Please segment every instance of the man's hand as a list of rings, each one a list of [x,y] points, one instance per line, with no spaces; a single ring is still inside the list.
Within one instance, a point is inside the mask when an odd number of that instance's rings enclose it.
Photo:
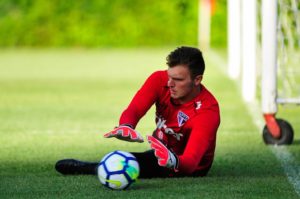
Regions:
[[[136,131],[130,127],[128,126],[122,126],[122,125],[120,126],[115,128],[115,129],[108,133],[104,134],[104,137],[107,138],[115,137],[121,140],[132,142],[144,142],[143,137]]]
[[[161,142],[157,139],[152,136],[147,136],[147,139],[150,144],[150,147],[154,150],[155,156],[156,156],[158,160],[158,164],[161,166],[174,169],[175,170],[177,170],[178,166],[178,157],[172,152]]]

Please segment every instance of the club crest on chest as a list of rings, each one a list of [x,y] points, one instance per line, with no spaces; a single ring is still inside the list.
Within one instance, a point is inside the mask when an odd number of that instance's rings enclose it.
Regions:
[[[180,127],[184,125],[187,121],[189,118],[186,114],[181,111],[179,111],[177,115],[178,126]]]

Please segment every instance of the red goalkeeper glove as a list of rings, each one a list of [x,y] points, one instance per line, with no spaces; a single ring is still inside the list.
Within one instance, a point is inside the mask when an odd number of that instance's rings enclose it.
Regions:
[[[155,156],[156,156],[158,160],[158,165],[176,170],[177,170],[178,166],[178,157],[171,151],[161,142],[157,139],[152,136],[147,136],[147,139],[150,144],[150,147],[154,150]]]
[[[128,126],[122,125],[118,127],[117,127],[113,130],[108,133],[104,134],[104,137],[107,138],[116,137],[118,139],[131,142],[144,142],[143,137],[136,131],[130,127]]]

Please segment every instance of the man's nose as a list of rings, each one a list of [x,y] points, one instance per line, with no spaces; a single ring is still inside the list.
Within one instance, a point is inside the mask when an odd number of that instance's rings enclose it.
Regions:
[[[168,82],[168,87],[174,87],[175,85],[174,81],[171,79],[169,79]]]

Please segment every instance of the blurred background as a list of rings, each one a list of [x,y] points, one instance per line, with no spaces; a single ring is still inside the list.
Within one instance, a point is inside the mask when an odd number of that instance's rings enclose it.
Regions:
[[[187,45],[198,46],[198,15],[200,1],[194,0],[118,0],[111,1],[107,0],[80,0],[76,1],[64,0],[0,0],[0,48],[23,47],[64,47],[88,48],[111,47],[137,47],[145,46],[147,47]],[[211,10],[211,36],[210,40],[213,47],[225,47],[227,38],[226,33],[227,20],[226,11],[226,0],[213,0]]]

